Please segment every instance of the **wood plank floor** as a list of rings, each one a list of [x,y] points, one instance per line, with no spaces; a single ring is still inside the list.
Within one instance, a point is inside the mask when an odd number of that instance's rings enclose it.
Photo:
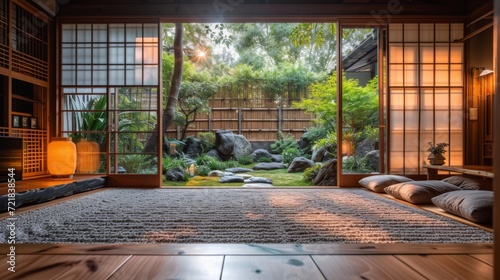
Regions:
[[[493,279],[493,249],[491,244],[302,244],[170,244],[166,245],[144,244],[97,244],[93,245],[45,244],[15,244],[15,272],[9,271],[9,244],[0,244],[2,254],[1,261],[0,279],[170,279],[310,279],[465,279]]]

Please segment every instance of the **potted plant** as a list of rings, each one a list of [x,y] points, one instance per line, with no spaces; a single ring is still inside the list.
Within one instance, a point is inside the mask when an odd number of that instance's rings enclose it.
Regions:
[[[446,158],[444,156],[445,151],[446,153],[445,147],[449,146],[449,144],[447,143],[442,142],[434,144],[432,141],[428,142],[429,146],[430,147],[426,150],[430,153],[428,157],[429,161],[431,165],[443,165]]]

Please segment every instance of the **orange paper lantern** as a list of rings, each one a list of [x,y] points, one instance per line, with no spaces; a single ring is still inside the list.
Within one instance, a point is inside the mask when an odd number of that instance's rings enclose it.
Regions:
[[[72,142],[70,138],[53,138],[53,140],[48,146],[48,169],[51,175],[56,178],[71,178],[75,172],[77,160],[76,145]]]

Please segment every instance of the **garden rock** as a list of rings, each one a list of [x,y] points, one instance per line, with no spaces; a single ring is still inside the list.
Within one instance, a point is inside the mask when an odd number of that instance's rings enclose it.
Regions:
[[[218,161],[222,161],[222,159],[219,154],[218,150],[214,149],[212,149],[206,153],[206,155],[214,158],[218,160]]]
[[[239,173],[244,173],[251,172],[255,171],[252,169],[239,167],[235,167],[233,168],[229,168],[225,169],[226,172]]]
[[[322,162],[325,157],[325,156],[327,153],[326,149],[325,147],[321,147],[318,149],[313,149],[312,152],[311,160],[315,162]]]
[[[256,170],[269,170],[282,169],[286,169],[286,165],[282,163],[274,162],[269,163],[263,162],[264,163],[259,163],[254,166],[253,169]]]
[[[254,162],[258,162],[260,158],[265,158],[269,159],[273,162],[281,162],[283,161],[283,157],[280,155],[271,154],[270,152],[264,149],[256,149],[251,155],[252,158]]]
[[[166,175],[166,180],[171,181],[177,182],[180,181],[185,181],[185,176],[184,169],[180,166],[178,166],[167,170]]]
[[[193,137],[188,137],[185,142],[186,144],[183,150],[184,154],[188,157],[192,159],[199,157],[203,152],[203,146],[201,140],[198,139]]]
[[[261,183],[248,183],[250,184],[246,184],[242,185],[242,187],[249,188],[268,188],[275,187],[271,184]]]
[[[314,180],[314,184],[320,186],[336,186],[337,184],[337,161],[336,159],[332,159],[325,163],[316,176]]]
[[[243,181],[246,183],[259,183],[272,184],[272,180],[268,179],[269,178],[259,177],[252,177],[245,180]]]
[[[227,183],[240,182],[244,182],[244,181],[243,177],[233,175],[235,176],[225,176],[219,179],[218,183]]]
[[[237,175],[238,176],[239,176],[243,178],[245,180],[255,177],[249,174],[246,174],[242,173]]]
[[[236,134],[238,135],[234,135],[234,143],[233,154],[235,159],[237,160],[241,158],[243,156],[247,156],[251,154],[252,152],[252,146],[250,142],[242,135]]]
[[[311,147],[313,146],[313,142],[312,144],[310,137],[307,136],[313,132],[306,131],[308,132],[303,133],[300,138],[298,142],[299,148],[301,150],[305,153],[309,154],[311,151]]]
[[[378,171],[379,169],[379,150],[372,150],[366,154],[366,159],[368,163],[368,165],[373,169],[371,170]]]
[[[368,153],[373,150],[376,144],[375,140],[365,139],[363,141],[356,146],[356,156],[361,157],[363,157]]]
[[[207,176],[210,177],[222,177],[224,176],[224,172],[219,170],[212,170],[214,171],[210,171]]]
[[[219,151],[219,155],[222,159],[226,160],[230,158],[233,154],[233,152],[235,144],[235,138],[233,132],[229,130],[219,130],[215,132],[215,146],[218,151]]]
[[[307,168],[312,167],[314,166],[314,162],[311,160],[304,157],[297,157],[293,159],[293,160],[290,164],[287,170],[288,173],[302,172]]]

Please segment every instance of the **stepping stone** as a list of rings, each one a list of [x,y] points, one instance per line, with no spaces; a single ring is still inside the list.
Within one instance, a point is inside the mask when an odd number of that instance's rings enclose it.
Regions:
[[[244,181],[243,177],[239,176],[225,176],[221,178],[220,178],[218,182],[221,183],[227,183],[240,182],[244,182]]]
[[[242,185],[242,187],[249,188],[270,188],[275,187],[271,184],[261,183],[248,183],[250,184],[246,184]]]
[[[260,163],[256,164],[253,168],[255,170],[268,170],[281,169],[285,169],[287,168],[285,164],[281,163],[273,162],[271,163]]]
[[[247,168],[235,167],[236,168],[231,168],[225,169],[226,172],[239,173],[253,172],[255,170]]]
[[[268,179],[269,178],[259,177],[254,177],[247,179],[243,182],[248,183],[257,183],[272,184],[272,180]]]

